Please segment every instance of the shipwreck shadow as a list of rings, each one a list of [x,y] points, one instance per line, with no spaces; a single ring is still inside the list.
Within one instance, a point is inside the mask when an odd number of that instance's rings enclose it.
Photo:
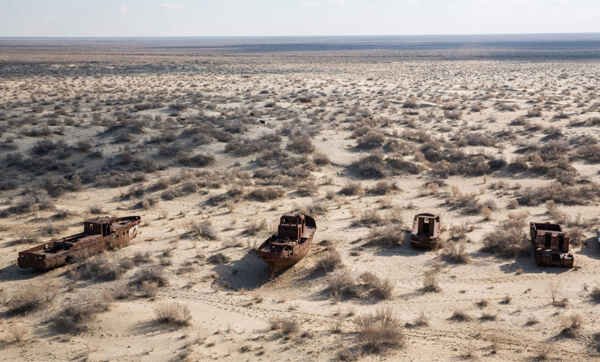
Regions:
[[[157,335],[165,333],[170,333],[185,329],[185,326],[178,326],[174,325],[162,324],[154,320],[145,321],[139,322],[131,329],[137,335]]]
[[[271,280],[271,277],[268,266],[259,258],[252,249],[241,259],[228,264],[220,264],[215,266],[214,270],[219,277],[217,282],[222,286],[230,289],[237,290],[245,289],[246,290],[251,290],[259,288],[266,283]]]
[[[538,266],[532,256],[526,257],[519,257],[511,261],[503,259],[497,259],[499,260],[503,260],[507,261],[499,266],[500,270],[508,274],[517,274],[515,273],[524,274],[560,274],[575,270],[570,268],[555,267],[543,266]]]
[[[593,237],[584,241],[583,246],[577,253],[594,259],[600,259],[600,242],[599,242],[597,237]]]
[[[31,269],[23,269],[19,268],[16,264],[12,264],[0,269],[0,282],[5,281],[13,281],[26,280],[34,278],[41,274],[41,273],[35,271]]]

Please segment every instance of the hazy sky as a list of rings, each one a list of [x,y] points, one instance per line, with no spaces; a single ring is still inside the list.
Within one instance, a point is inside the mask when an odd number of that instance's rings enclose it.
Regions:
[[[391,34],[395,35],[434,34],[537,33],[600,32],[600,0],[0,0],[0,36],[202,36],[225,35],[370,35]]]

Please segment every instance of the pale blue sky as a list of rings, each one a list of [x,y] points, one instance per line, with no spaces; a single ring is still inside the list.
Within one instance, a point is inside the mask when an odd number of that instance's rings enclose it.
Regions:
[[[600,0],[0,0],[0,36],[185,36],[246,35],[381,35],[523,33],[561,33],[600,32]]]

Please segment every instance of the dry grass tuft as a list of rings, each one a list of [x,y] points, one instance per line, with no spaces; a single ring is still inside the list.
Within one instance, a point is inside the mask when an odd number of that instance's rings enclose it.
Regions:
[[[465,312],[457,310],[448,318],[448,320],[456,322],[468,322],[472,320],[472,317],[465,313]]]
[[[481,249],[481,251],[492,254],[499,257],[506,258],[517,257],[523,255],[528,255],[530,251],[530,245],[527,238],[527,234],[524,231],[526,216],[521,214],[510,214],[508,218],[501,223],[497,230],[488,234],[484,237],[484,245]]]
[[[459,242],[447,242],[442,251],[442,259],[448,263],[459,264],[466,264],[470,262],[470,257],[466,250],[466,244],[463,240]]]
[[[424,273],[423,286],[420,290],[423,293],[437,293],[441,291],[440,287],[437,280],[437,276],[440,270],[435,268]]]
[[[343,265],[342,262],[341,257],[338,251],[333,248],[330,248],[323,257],[322,257],[317,261],[315,266],[313,270],[313,274],[326,274],[332,272],[337,268]]]
[[[260,202],[266,202],[274,200],[279,198],[284,195],[284,191],[278,188],[270,188],[256,189],[248,193],[246,197],[248,200]]]
[[[594,288],[590,294],[590,297],[593,303],[600,304],[600,288],[598,287],[594,287]]]
[[[364,354],[383,354],[392,349],[398,349],[405,346],[405,338],[400,321],[394,317],[390,309],[383,309],[378,311],[374,314],[357,317],[355,321],[357,349]]]
[[[143,297],[154,297],[160,288],[167,286],[169,282],[165,275],[163,270],[161,267],[151,266],[138,270],[131,278],[127,284],[128,291],[118,291],[122,298],[125,294],[125,293],[137,295]]]
[[[126,263],[121,263],[104,255],[99,255],[88,259],[78,265],[77,268],[69,273],[69,278],[76,280],[90,280],[102,282],[109,281],[113,281],[119,279],[126,270],[129,269],[130,265]]]
[[[221,253],[217,253],[217,254],[212,255],[209,257],[207,259],[208,262],[215,265],[225,264],[229,262],[230,260],[230,258],[225,255]]]
[[[356,281],[347,274],[342,273],[335,275],[329,279],[326,293],[338,300],[355,299],[371,300],[376,302],[382,300],[391,299],[393,291],[393,287],[389,281],[385,279],[381,279],[372,273],[362,273]]]
[[[364,191],[362,185],[359,183],[349,183],[342,188],[337,192],[341,195],[348,196],[354,196],[363,194]]]
[[[353,227],[363,227],[382,226],[385,222],[385,220],[380,214],[373,210],[366,210],[360,215],[358,219],[353,221],[351,225]]]
[[[155,308],[155,322],[159,324],[177,327],[181,327],[190,325],[191,321],[191,313],[188,307],[182,304],[178,303],[170,302],[172,303],[165,303],[161,304]]]
[[[209,240],[217,240],[218,236],[211,222],[209,221],[204,221],[202,222],[192,222],[189,227],[189,233],[192,237],[208,239]]]
[[[375,229],[370,232],[367,238],[367,241],[364,245],[368,247],[373,247],[387,249],[396,247],[400,246],[404,243],[404,239],[405,233],[401,225],[393,224],[395,225],[389,225],[382,228]]]
[[[408,322],[405,324],[405,328],[416,328],[425,327],[429,325],[429,320],[425,314],[421,313],[419,317],[417,318],[412,322]]]
[[[288,336],[297,333],[300,329],[297,321],[293,319],[274,319],[270,321],[270,329],[273,331],[277,331],[283,335]]]
[[[6,315],[8,316],[25,315],[40,309],[48,304],[53,298],[53,294],[48,291],[46,287],[30,285],[21,287],[23,288],[17,291],[4,302],[4,306],[6,307]]]
[[[565,338],[575,338],[579,336],[583,325],[583,318],[579,314],[575,314],[567,317],[562,321],[562,325],[561,330],[558,335],[558,337]]]
[[[60,311],[50,318],[50,323],[51,327],[55,332],[60,333],[78,334],[87,330],[89,321],[92,321],[96,314],[97,314],[107,311],[109,308],[110,299],[104,296],[103,298],[95,299],[78,299],[70,301],[60,307]]]

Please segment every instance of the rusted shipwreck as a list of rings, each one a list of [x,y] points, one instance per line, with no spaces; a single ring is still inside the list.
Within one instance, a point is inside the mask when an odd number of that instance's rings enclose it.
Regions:
[[[546,266],[573,267],[574,263],[574,257],[570,250],[570,239],[567,234],[563,231],[561,225],[550,223],[539,223],[531,222],[530,226],[531,242],[533,247],[536,264],[540,266]]]
[[[292,266],[306,256],[310,250],[316,229],[316,224],[315,219],[310,216],[302,214],[286,215],[281,217],[277,232],[269,238],[258,248],[257,252],[259,256],[269,267],[272,274],[280,272]]]
[[[129,216],[127,217],[102,217],[84,221],[84,228],[83,232],[60,239],[50,241],[19,253],[18,258],[18,265],[22,268],[30,268],[40,271],[45,271],[71,263],[105,251],[124,247],[137,236],[137,228],[141,220],[140,216]]]
[[[411,235],[411,245],[416,248],[425,249],[433,249],[437,247],[439,240],[441,229],[439,215],[435,215],[430,213],[423,213],[415,215],[413,222],[413,227]]]

